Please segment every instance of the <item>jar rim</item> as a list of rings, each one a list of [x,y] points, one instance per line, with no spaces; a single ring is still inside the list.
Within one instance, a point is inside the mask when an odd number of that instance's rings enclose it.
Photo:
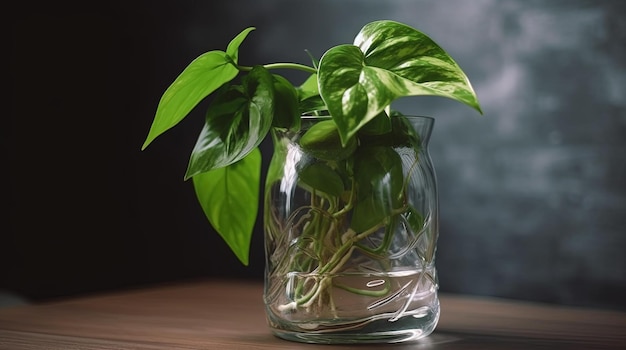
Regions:
[[[318,116],[310,115],[301,115],[301,119],[307,120],[324,119],[331,119],[333,118],[329,115],[322,115]],[[405,117],[409,119],[427,119],[432,121],[436,118],[430,116],[420,115],[402,115]]]

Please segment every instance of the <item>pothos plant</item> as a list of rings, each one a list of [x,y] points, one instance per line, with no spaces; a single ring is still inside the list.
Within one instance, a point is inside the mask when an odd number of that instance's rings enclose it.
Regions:
[[[146,148],[154,139],[180,122],[204,99],[212,95],[203,126],[191,155],[184,179],[192,179],[198,200],[211,225],[221,236],[243,264],[247,265],[252,232],[257,216],[260,193],[261,157],[259,146],[273,127],[297,131],[301,125],[301,117],[307,115],[327,115],[329,119],[308,131],[300,140],[301,147],[317,153],[320,159],[330,160],[318,173],[301,174],[306,188],[335,198],[333,207],[335,217],[345,214],[358,206],[359,178],[349,184],[316,180],[317,176],[337,168],[337,160],[351,159],[356,149],[374,142],[370,135],[386,135],[396,138],[398,133],[410,134],[401,114],[390,109],[391,102],[401,97],[421,95],[441,96],[461,102],[482,113],[475,93],[466,75],[452,58],[427,35],[407,25],[394,21],[382,20],[365,24],[352,43],[334,46],[325,52],[319,60],[312,57],[310,64],[288,63],[274,63],[258,65],[241,65],[239,58],[239,47],[254,28],[248,27],[231,40],[225,51],[217,50],[206,52],[192,61],[163,93],[142,150]],[[387,158],[384,149],[361,164],[367,168],[359,173],[372,175],[364,183],[391,170],[385,163]],[[363,215],[363,222],[352,216],[352,227],[363,233],[380,224],[375,216]],[[301,84],[295,85],[276,71],[280,70],[299,70],[307,75]],[[370,203],[372,213],[382,206]],[[347,166],[359,166],[350,161]]]

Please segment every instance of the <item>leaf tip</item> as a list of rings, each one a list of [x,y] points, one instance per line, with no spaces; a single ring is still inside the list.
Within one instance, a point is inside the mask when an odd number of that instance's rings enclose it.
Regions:
[[[247,267],[248,265],[249,267],[249,258],[248,254],[237,254],[237,257],[242,264],[243,265]]]
[[[478,101],[476,101],[474,106],[473,106],[476,111],[482,116],[484,116],[484,113],[481,106]]]
[[[151,140],[150,139],[146,139],[142,145],[141,147],[141,151],[145,150],[151,142]]]

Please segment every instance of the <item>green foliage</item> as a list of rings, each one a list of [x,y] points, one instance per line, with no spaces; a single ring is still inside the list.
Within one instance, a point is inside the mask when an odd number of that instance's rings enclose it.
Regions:
[[[351,222],[351,228],[358,233],[375,226],[386,218],[392,215],[393,210],[402,208],[402,201],[404,182],[402,167],[402,161],[397,153],[390,147],[379,146],[371,147],[366,146],[359,149],[355,157],[354,167],[355,181],[357,189],[357,201]]]
[[[189,178],[200,173],[227,166],[236,162],[243,158],[261,143],[266,136],[271,126],[274,114],[274,78],[264,67],[258,66],[252,69],[249,74],[244,77],[242,85],[229,85],[221,89],[207,112],[204,126],[193,150],[185,178]]]
[[[353,45],[340,45],[329,50],[321,57],[319,69],[319,85],[320,93],[340,131],[344,145],[362,127],[377,116],[397,98],[418,95],[433,95],[446,97],[462,102],[480,111],[478,101],[466,75],[448,54],[423,33],[401,23],[390,21],[378,21],[365,25],[357,36]]]
[[[167,89],[160,100],[157,111],[148,135],[142,147],[144,149],[158,136],[177,124],[201,101],[221,86],[234,78],[238,72],[236,65],[238,58],[238,50],[240,45],[252,28],[248,28],[242,32],[229,43],[227,52],[219,51],[210,51],[193,60]]]
[[[252,233],[258,210],[258,199],[261,171],[261,152],[257,149],[253,149],[246,157],[227,167],[222,167],[198,174],[193,177],[193,183],[198,200],[207,218],[211,224],[227,243],[243,264],[248,265],[249,247]]]
[[[341,141],[338,129],[334,121],[329,119],[321,121],[312,126],[300,139],[300,146],[315,157],[324,160],[333,160],[335,161],[345,159],[353,153],[357,145],[356,139],[351,139],[345,147]]]
[[[359,232],[396,219],[397,211],[417,225],[419,214],[403,207],[402,200],[404,181],[402,174],[402,163],[391,147],[399,145],[419,146],[419,139],[402,116],[390,114],[390,103],[401,97],[424,95],[442,96],[461,102],[481,112],[476,95],[466,75],[452,58],[426,35],[404,24],[392,21],[375,21],[364,26],[351,44],[343,44],[330,48],[318,61],[312,58],[312,66],[293,63],[275,63],[251,67],[238,65],[239,47],[254,28],[246,28],[230,42],[225,51],[210,51],[193,60],[164,92],[142,150],[156,138],[180,122],[206,97],[216,93],[206,113],[205,123],[190,157],[185,179],[192,178],[197,197],[209,221],[243,263],[247,265],[250,240],[258,209],[261,159],[258,147],[272,127],[297,131],[301,126],[301,115],[325,115],[331,117],[309,130],[301,139],[301,147],[312,152],[320,161],[299,170],[300,185],[309,191],[324,195],[331,199],[348,201],[348,206],[334,214],[343,215],[343,210],[353,210],[352,228]],[[269,72],[274,69],[297,69],[311,74],[301,86],[295,86],[282,76]],[[279,177],[278,163],[270,172],[269,180]],[[346,179],[352,179],[354,186],[346,186]]]
[[[298,92],[294,86],[285,78],[279,75],[275,74],[273,76],[274,99],[273,103],[274,109],[273,121],[272,126],[285,129],[298,130],[300,127],[301,121],[300,117],[301,115],[298,102]]]
[[[325,195],[331,197],[339,197],[343,194],[344,188],[344,184],[340,175],[332,168],[328,164],[321,162],[317,162],[308,165],[299,170],[299,174],[300,186],[307,188],[310,192],[317,191],[318,195]]]

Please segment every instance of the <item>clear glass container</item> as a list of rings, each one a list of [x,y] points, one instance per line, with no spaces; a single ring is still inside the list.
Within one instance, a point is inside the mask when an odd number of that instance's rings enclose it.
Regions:
[[[429,335],[435,328],[439,318],[438,280],[435,265],[435,256],[438,233],[438,198],[435,172],[428,151],[428,143],[435,120],[428,117],[391,117],[392,130],[381,133],[379,128],[363,128],[351,144],[341,147],[331,130],[315,126],[330,119],[323,117],[303,117],[301,129],[297,132],[277,129],[272,130],[274,150],[266,181],[264,215],[266,260],[264,299],[269,326],[276,336],[289,340],[311,343],[391,343],[415,340]]]

